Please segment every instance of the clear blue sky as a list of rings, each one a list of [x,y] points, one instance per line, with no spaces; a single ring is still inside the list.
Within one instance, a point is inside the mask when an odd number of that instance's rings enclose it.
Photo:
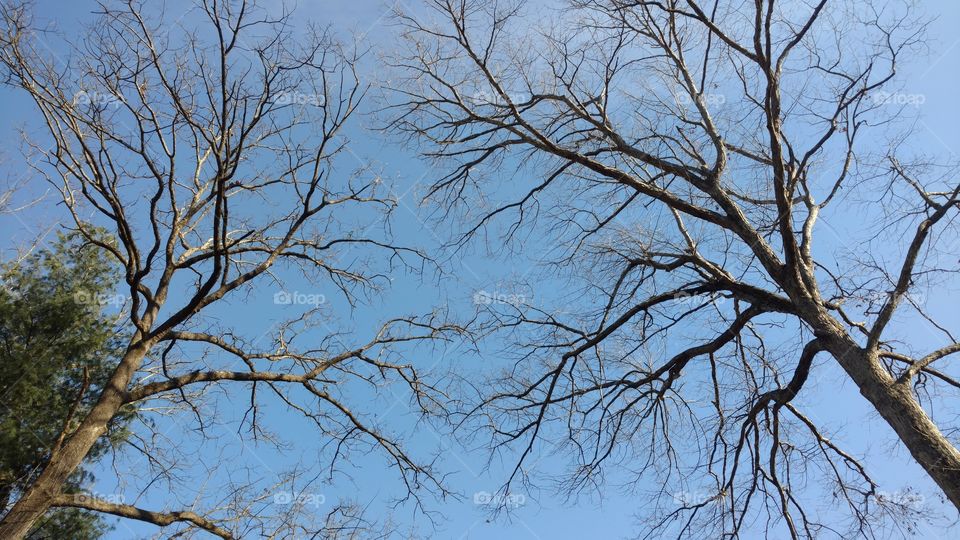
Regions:
[[[447,516],[437,525],[439,538],[484,539],[621,538],[635,531],[636,498],[612,486],[599,495],[568,502],[547,491],[519,493],[527,500],[509,519],[490,521],[483,507],[473,503],[474,492],[495,492],[509,462],[486,464],[488,455],[481,449],[467,450],[428,426],[421,426],[409,440],[414,453],[424,456],[440,450],[442,470],[451,473],[451,486],[466,497],[463,501],[431,501],[429,508]],[[926,97],[912,144],[956,159],[960,150],[960,108],[956,100],[960,78],[960,1],[932,0],[922,4],[935,18],[930,32],[932,54],[908,66],[906,89]],[[357,328],[364,328],[388,315],[428,311],[434,305],[449,303],[455,309],[467,309],[474,291],[497,290],[498,281],[527,272],[530,260],[478,250],[456,255],[446,262],[450,278],[398,276],[386,298],[340,316]],[[855,448],[872,449],[874,472],[890,493],[911,486],[935,504],[936,491],[921,470],[911,463],[903,450],[891,449],[892,433],[863,403],[852,384],[845,384],[842,375],[827,368],[817,372],[817,403],[805,403],[806,409],[832,427],[837,438]],[[358,127],[351,132],[355,163],[381,169],[397,194],[403,194],[394,229],[396,236],[429,249],[445,238],[446,231],[432,229],[417,201],[418,188],[439,174],[406,150],[385,142],[380,134]],[[268,476],[290,464],[317,462],[318,442],[313,431],[294,414],[276,409],[272,429],[294,444],[284,455],[230,438],[230,427],[225,428],[219,448],[203,447],[197,460],[231,460]],[[376,0],[300,0],[297,19],[332,25],[345,37],[353,29],[373,53],[391,48],[394,30],[389,23],[388,9],[394,4]],[[349,479],[340,475],[333,484],[310,489],[323,494],[328,503],[343,496],[369,502],[374,513],[382,512],[389,497],[401,494],[395,475],[377,459],[368,462],[359,455]],[[26,170],[21,166],[19,126],[36,133],[35,113],[23,95],[0,87],[0,151],[6,159],[0,174],[18,177]],[[47,232],[51,224],[64,219],[52,196],[22,215],[0,217],[0,248],[11,249]],[[282,316],[270,300],[275,290],[270,287],[231,302],[228,315],[236,325],[256,337]],[[418,363],[436,370],[470,370],[498,362],[495,347],[470,356],[455,344],[445,351],[421,351]],[[43,0],[38,3],[38,15],[56,22],[61,29],[72,29],[96,7],[92,0]],[[151,508],[162,508],[167,501],[160,486],[139,500],[134,486],[117,487],[109,464],[104,465],[96,491]],[[412,429],[412,419],[402,395],[370,405],[379,422],[401,431]],[[136,538],[148,536],[156,529],[129,521],[119,522],[111,538]],[[842,244],[845,229],[856,226],[853,220],[826,220],[819,234]],[[334,296],[331,291],[292,277],[286,289]],[[189,445],[177,432],[192,425],[187,417],[165,427],[173,443]],[[923,538],[955,538],[959,532],[935,525],[922,528]],[[231,408],[244,409],[244,393],[233,393],[218,413],[229,419]],[[956,301],[947,296],[930,300],[946,310],[954,305],[953,326],[957,326]],[[394,516],[399,523],[410,523],[413,509],[401,505]],[[546,458],[538,463],[547,475],[561,464]],[[912,321],[908,330],[922,337],[927,330],[921,321]],[[23,194],[24,200],[47,189],[36,182]],[[369,81],[375,78],[373,54],[364,66]],[[137,466],[135,458],[122,458],[119,467]],[[178,0],[169,2],[171,11],[186,2]],[[885,466],[881,457],[890,456]]]

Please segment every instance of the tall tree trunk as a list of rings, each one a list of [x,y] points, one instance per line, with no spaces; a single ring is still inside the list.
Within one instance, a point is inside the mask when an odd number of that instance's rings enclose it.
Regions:
[[[141,364],[147,349],[146,345],[140,344],[127,351],[97,402],[74,433],[51,456],[50,460],[40,475],[0,521],[0,539],[11,540],[24,538],[49,508],[52,501],[62,490],[63,486],[69,477],[83,461],[98,439],[106,433],[108,425],[123,404],[126,390],[134,374]]]
[[[960,512],[960,452],[944,435],[915,398],[908,383],[898,383],[882,366],[876,354],[866,351],[849,341],[841,348],[831,348],[834,357],[858,387],[860,392],[894,431],[913,457],[936,483]]]

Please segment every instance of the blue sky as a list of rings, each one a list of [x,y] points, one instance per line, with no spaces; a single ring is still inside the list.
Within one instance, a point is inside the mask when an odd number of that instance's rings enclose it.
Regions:
[[[525,502],[508,518],[493,519],[473,499],[477,492],[495,492],[511,464],[508,456],[488,462],[489,454],[482,448],[471,448],[444,435],[441,426],[416,425],[404,395],[383,394],[378,398],[358,386],[356,397],[381,424],[406,434],[412,453],[426,456],[439,452],[441,470],[450,473],[451,486],[465,497],[462,501],[428,501],[428,508],[446,516],[436,525],[439,538],[483,539],[614,538],[629,536],[634,530],[637,498],[616,488],[616,474],[605,489],[570,502],[547,490],[516,492]],[[342,326],[365,329],[387,316],[428,311],[437,305],[449,305],[453,311],[471,310],[471,297],[478,291],[499,291],[501,282],[526,275],[541,252],[535,249],[520,254],[501,252],[495,242],[443,256],[444,273],[430,272],[423,276],[397,275],[387,294],[350,312],[329,288],[290,274],[283,290],[325,295]],[[960,81],[960,1],[939,0],[922,3],[933,18],[930,55],[908,63],[904,90],[925,96],[910,145],[956,159],[960,148],[960,112],[956,90]],[[911,486],[932,504],[936,504],[936,491],[920,469],[894,443],[889,429],[866,407],[852,384],[846,383],[840,372],[827,366],[816,372],[817,403],[804,403],[808,411],[832,427],[837,438],[855,448],[871,451],[873,471],[891,493]],[[350,132],[352,166],[378,170],[401,200],[392,225],[396,237],[433,251],[450,233],[428,217],[428,210],[418,206],[422,188],[441,174],[407,150],[369,129],[377,120],[367,115]],[[245,394],[227,394],[218,413],[224,421],[217,444],[197,448],[196,460],[229,463],[236,472],[245,467],[266,478],[296,464],[309,465],[322,455],[315,432],[294,414],[270,404],[273,430],[292,444],[282,453],[238,440],[231,430],[232,415],[243,413]],[[330,25],[345,38],[353,31],[372,52],[361,66],[368,81],[377,80],[376,53],[391,50],[395,42],[388,11],[395,4],[374,0],[299,1],[296,18]],[[311,491],[322,494],[326,504],[344,496],[368,503],[375,515],[387,511],[387,501],[400,493],[396,475],[379,460],[359,455],[332,484],[311,486]],[[27,173],[21,162],[19,127],[38,134],[34,112],[23,95],[0,87],[0,148],[5,159],[0,175],[18,178]],[[234,299],[217,313],[254,338],[286,315],[271,302],[277,288],[271,285]],[[489,343],[477,354],[454,342],[443,349],[414,351],[419,366],[438,372],[477,373],[502,362],[496,343]],[[9,250],[49,231],[64,215],[51,196],[16,216],[0,216],[0,247]],[[84,0],[45,0],[38,3],[38,15],[69,31],[86,20],[95,3]],[[154,509],[170,503],[160,487],[139,500],[134,486],[114,483],[111,463],[104,463],[95,490]],[[825,216],[819,232],[824,252],[842,244],[857,225],[856,216]],[[954,289],[930,296],[931,307],[946,314],[955,328],[959,322]],[[191,427],[189,418],[180,418],[162,426],[172,443],[193,452],[193,439],[179,434]],[[110,538],[140,538],[154,533],[151,527],[127,521],[119,523]],[[426,531],[430,526],[407,505],[394,510],[397,523],[417,523]],[[903,321],[902,330],[921,342],[931,333],[922,321]],[[941,523],[923,526],[924,538],[950,538],[957,534]],[[563,458],[547,457],[537,463],[547,478],[563,466]],[[47,191],[43,184],[31,183],[20,198],[29,201]],[[117,467],[137,467],[137,458],[120,455]],[[184,1],[169,1],[171,11]]]

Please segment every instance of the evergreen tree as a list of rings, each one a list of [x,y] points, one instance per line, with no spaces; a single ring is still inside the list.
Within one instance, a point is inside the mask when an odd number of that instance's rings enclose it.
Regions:
[[[112,292],[120,277],[99,248],[84,242],[77,235],[61,235],[52,247],[38,251],[25,259],[2,267],[3,285],[0,289],[0,391],[0,507],[6,508],[42,469],[53,447],[72,430],[88,409],[122,353],[113,322],[107,312],[118,304]],[[72,508],[52,509],[32,532],[30,538],[98,538],[109,528],[98,514]],[[128,413],[112,426],[88,457],[88,463],[97,459],[122,437],[130,417]],[[82,485],[93,479],[82,467],[70,478],[66,491],[79,493]]]

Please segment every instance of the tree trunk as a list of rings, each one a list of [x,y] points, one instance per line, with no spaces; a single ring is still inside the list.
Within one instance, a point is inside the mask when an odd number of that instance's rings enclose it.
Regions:
[[[845,351],[831,351],[841,366],[859,388],[860,392],[894,431],[913,457],[936,483],[960,512],[960,451],[946,438],[912,394],[909,383],[903,384],[896,382],[883,367],[875,354],[871,354],[853,344],[852,348],[848,344]]]
[[[13,540],[23,539],[49,508],[53,499],[62,492],[62,487],[69,477],[83,461],[95,443],[107,430],[108,425],[123,404],[126,390],[134,374],[141,364],[147,349],[145,345],[141,344],[127,351],[97,402],[74,433],[51,456],[42,473],[18,500],[0,522],[0,539]]]

